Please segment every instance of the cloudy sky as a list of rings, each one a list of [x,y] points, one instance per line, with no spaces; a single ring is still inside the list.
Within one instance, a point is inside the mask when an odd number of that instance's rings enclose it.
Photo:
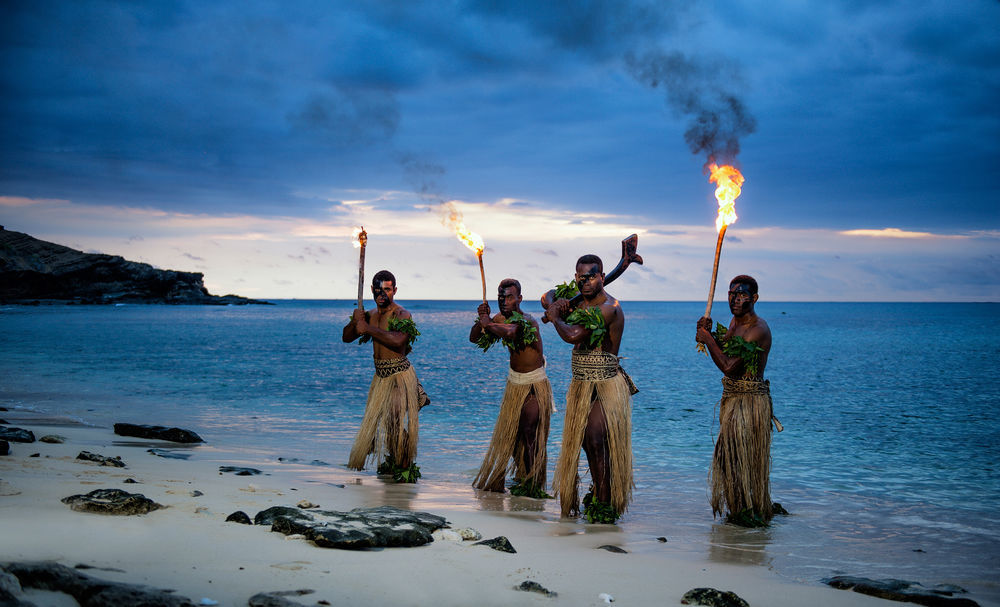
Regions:
[[[736,162],[747,178],[722,255],[721,282],[740,272],[757,276],[763,299],[854,301],[1000,301],[1000,109],[1000,3],[996,0],[857,0],[511,1],[130,2],[13,0],[0,5],[0,221],[7,228],[79,249],[114,254],[163,268],[203,272],[210,291],[266,298],[351,298],[357,291],[357,254],[350,242],[353,225],[369,230],[368,269],[393,269],[400,281],[399,298],[475,299],[481,294],[476,260],[441,221],[453,209],[483,238],[489,291],[506,275],[520,278],[530,299],[570,276],[579,254],[597,252],[609,268],[619,259],[621,238],[636,232],[646,265],[630,269],[609,291],[624,300],[703,300],[707,293],[715,242],[716,203],[702,166],[711,158]]]

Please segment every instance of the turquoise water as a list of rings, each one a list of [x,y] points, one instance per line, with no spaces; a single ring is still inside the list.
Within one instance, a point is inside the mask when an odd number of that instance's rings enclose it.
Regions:
[[[772,496],[792,513],[765,530],[742,530],[713,521],[707,498],[707,472],[711,459],[720,373],[693,345],[694,324],[703,306],[684,302],[625,302],[624,365],[641,389],[634,402],[635,502],[619,527],[635,539],[668,536],[670,550],[768,566],[784,576],[813,583],[835,573],[959,584],[973,590],[975,599],[1000,602],[995,578],[1000,560],[1000,516],[994,506],[1000,495],[999,387],[992,379],[1000,347],[987,329],[1000,320],[999,304],[760,303],[757,310],[771,325],[774,344],[768,367],[776,413],[786,428],[773,441]],[[0,307],[0,405],[70,414],[86,422],[107,425],[117,421],[178,425],[195,430],[213,445],[232,445],[268,457],[301,457],[343,465],[360,420],[372,371],[370,347],[342,343],[339,335],[353,304],[345,301],[282,301],[276,306],[218,307],[121,306]],[[477,302],[403,301],[423,332],[410,359],[434,403],[422,412],[419,457],[426,487],[466,487],[471,481],[490,436],[507,366],[502,350],[483,354],[466,340]],[[560,413],[555,416],[549,442],[550,462],[555,461],[562,429],[561,402],[569,379],[569,349],[548,325],[541,332]],[[555,503],[544,505],[545,516],[558,516]],[[536,304],[524,308],[539,317]]]

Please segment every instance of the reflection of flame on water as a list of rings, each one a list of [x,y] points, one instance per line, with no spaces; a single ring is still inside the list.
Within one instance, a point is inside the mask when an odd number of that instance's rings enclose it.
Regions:
[[[718,184],[715,193],[719,206],[718,216],[716,222],[717,231],[721,231],[723,227],[734,223],[737,219],[734,206],[736,198],[741,194],[741,187],[745,179],[738,169],[730,165],[719,166],[713,162],[709,167],[710,175],[710,182]]]
[[[460,241],[478,256],[481,256],[485,248],[484,241],[480,235],[470,230],[465,226],[463,217],[461,213],[453,204],[448,203],[448,215],[443,219],[443,223],[448,227],[453,230]]]
[[[363,227],[354,227],[352,233],[352,243],[354,248],[360,248],[366,245],[367,238],[367,234]]]

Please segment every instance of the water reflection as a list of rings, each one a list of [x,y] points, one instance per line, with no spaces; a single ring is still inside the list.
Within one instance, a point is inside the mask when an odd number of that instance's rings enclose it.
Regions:
[[[749,529],[726,523],[717,523],[710,526],[708,540],[709,549],[708,556],[711,561],[729,564],[760,565],[770,565],[771,558],[767,553],[767,547],[774,541],[772,528],[759,528]]]
[[[475,498],[479,505],[480,510],[496,512],[532,512],[541,513],[546,510],[546,500],[515,496],[509,494],[475,489]]]

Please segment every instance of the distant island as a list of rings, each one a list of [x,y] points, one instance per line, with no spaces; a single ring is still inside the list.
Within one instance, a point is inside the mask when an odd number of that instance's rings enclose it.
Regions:
[[[210,294],[204,285],[202,273],[155,269],[149,264],[129,261],[120,256],[86,253],[61,245],[40,240],[23,233],[7,230],[0,226],[0,303],[11,304],[65,303],[94,304],[138,303],[143,304],[216,305],[267,304],[271,303],[233,295],[218,296]]]

